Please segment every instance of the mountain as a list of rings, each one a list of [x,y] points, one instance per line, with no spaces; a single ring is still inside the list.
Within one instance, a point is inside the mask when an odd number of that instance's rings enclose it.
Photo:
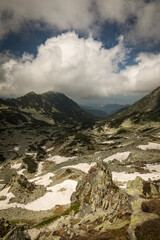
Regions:
[[[129,107],[124,109],[124,110],[119,112],[109,119],[110,121],[112,118],[112,124],[118,124],[118,125],[124,121],[125,119],[129,118],[133,123],[137,123],[145,121],[160,121],[160,87],[158,87],[150,93],[145,96],[141,99]]]
[[[0,99],[0,116],[1,120],[4,125],[7,123],[16,125],[22,123],[31,123],[36,122],[55,125],[54,124],[72,123],[75,122],[93,121],[94,117],[83,110],[72,100],[63,94],[51,91],[43,94],[38,94],[31,92],[21,97],[14,99],[8,99],[6,100]]]
[[[104,108],[98,107],[94,107],[96,108],[89,106],[83,105],[79,105],[82,109],[96,117],[101,118],[103,119],[107,117],[108,115],[105,111],[101,110]]]
[[[108,115],[111,115],[115,113],[121,109],[125,108],[129,106],[128,104],[124,105],[118,104],[107,104],[103,106],[103,110],[104,108],[105,110]]]

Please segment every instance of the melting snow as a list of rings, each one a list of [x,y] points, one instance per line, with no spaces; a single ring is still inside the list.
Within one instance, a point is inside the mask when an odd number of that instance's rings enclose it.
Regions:
[[[18,171],[17,170],[17,174],[21,175],[25,175],[22,173],[26,170],[24,169],[22,169]]]
[[[72,165],[63,167],[64,168],[74,168],[82,171],[86,173],[88,173],[88,172],[92,166],[93,167],[96,163],[94,162],[90,164],[86,163],[80,163],[76,165]]]
[[[48,173],[42,176],[37,177],[29,180],[31,182],[35,182],[36,185],[41,185],[48,186],[52,181],[53,180],[49,179],[55,175],[52,173]]]
[[[108,141],[101,142],[101,144],[111,144],[116,143],[112,140],[108,140]]]
[[[49,152],[55,149],[53,148],[55,147],[50,147],[52,148],[49,148],[45,151]]]
[[[19,169],[21,167],[22,163],[16,163],[10,166],[12,167],[10,168],[15,169]]]
[[[37,153],[35,152],[26,152],[27,157],[28,156],[31,156],[36,157]]]
[[[10,188],[10,187],[4,189],[0,192],[0,196],[6,196],[7,198],[6,200],[0,201],[0,210],[5,209],[13,207],[17,207],[24,208],[26,209],[35,211],[48,210],[56,206],[57,205],[65,205],[70,203],[70,198],[72,194],[75,190],[77,185],[77,181],[71,180],[65,180],[65,181],[61,183],[51,187],[48,187],[47,190],[51,192],[48,192],[42,197],[32,202],[25,205],[24,204],[12,203],[9,204],[9,202],[10,198],[15,197],[13,194],[8,192]],[[64,191],[60,191],[63,187]]]
[[[61,183],[51,187],[46,188],[52,192],[47,192],[44,196],[24,206],[26,209],[35,211],[48,210],[56,206],[57,205],[65,205],[70,203],[70,198],[72,194],[75,190],[77,185],[77,181],[71,180],[65,180],[65,181]],[[60,191],[63,187],[66,190],[64,191]]]
[[[21,147],[17,146],[15,148],[14,146],[14,151],[19,151],[19,148]]]
[[[127,152],[123,152],[117,153],[111,156],[110,156],[103,160],[104,162],[108,162],[114,160],[115,159],[121,162],[121,161],[125,160],[129,157],[130,153],[129,151]]]
[[[36,175],[34,176],[37,176],[41,174],[42,174],[43,164],[45,162],[40,162],[38,165],[38,169]]]
[[[160,177],[160,164],[153,164],[155,165],[151,164],[146,164],[146,168],[151,171],[154,171],[159,173],[159,179]]]
[[[148,180],[150,178],[152,180],[158,180],[160,178],[160,174],[159,172],[155,173],[156,172],[152,173],[141,174],[137,172],[132,173],[118,172],[114,172],[113,170],[112,174],[113,180],[121,182],[125,184],[124,187],[125,187],[127,182],[130,180],[136,180],[134,179],[138,176],[144,179],[144,180]]]
[[[159,149],[160,151],[160,144],[154,143],[149,142],[148,145],[140,145],[137,147],[143,150],[152,149]]]
[[[14,208],[15,204],[16,203],[8,204],[10,199],[13,197],[16,197],[12,194],[14,193],[9,192],[10,187],[7,188],[4,188],[0,193],[0,198],[1,196],[5,196],[8,198],[4,199],[6,200],[0,201],[0,210],[9,208],[13,206]]]
[[[59,164],[67,161],[76,157],[64,157],[56,155],[57,156],[51,156],[53,155],[49,154],[47,159],[45,160],[48,161],[52,161],[56,163],[57,164]]]

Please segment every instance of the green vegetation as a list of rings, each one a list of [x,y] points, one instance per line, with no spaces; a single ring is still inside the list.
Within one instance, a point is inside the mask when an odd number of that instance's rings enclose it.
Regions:
[[[57,215],[43,221],[37,225],[35,226],[37,227],[41,227],[45,225],[49,224],[55,221],[63,216],[69,215],[71,211],[74,211],[76,214],[79,210],[80,205],[79,203],[75,203],[75,204],[71,206],[65,211],[61,214],[59,215]]]

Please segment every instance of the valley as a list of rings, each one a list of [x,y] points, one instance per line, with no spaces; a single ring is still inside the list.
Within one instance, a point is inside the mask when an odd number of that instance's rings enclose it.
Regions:
[[[15,235],[15,239],[19,240],[26,239],[42,240],[53,239],[57,240],[68,239],[99,239],[132,240],[150,239],[159,240],[160,210],[160,104],[160,87],[125,110],[103,120],[99,120],[83,110],[75,103],[62,94],[50,92],[41,95],[30,93],[20,98],[13,100],[0,100],[0,109],[1,122],[0,131],[0,235],[2,239],[12,239],[11,235]]]

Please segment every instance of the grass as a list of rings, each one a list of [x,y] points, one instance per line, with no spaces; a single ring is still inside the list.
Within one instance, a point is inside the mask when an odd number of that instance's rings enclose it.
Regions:
[[[79,203],[75,203],[75,204],[70,206],[67,210],[62,213],[62,214],[54,216],[50,218],[43,221],[37,225],[35,226],[37,227],[41,227],[45,225],[49,224],[55,221],[63,216],[69,215],[70,213],[70,212],[74,211],[76,214],[79,210],[80,205]]]

